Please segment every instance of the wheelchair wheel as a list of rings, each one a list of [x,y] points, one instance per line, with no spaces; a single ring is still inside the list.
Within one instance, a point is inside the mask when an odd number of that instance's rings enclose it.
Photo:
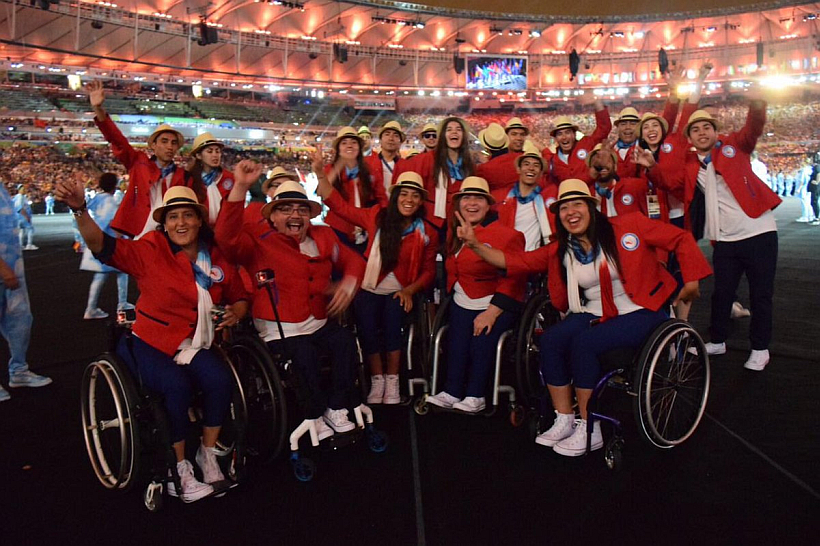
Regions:
[[[244,468],[246,452],[246,433],[248,425],[248,416],[245,393],[242,380],[236,367],[228,357],[223,353],[226,364],[230,371],[234,386],[231,402],[227,418],[221,428],[215,447],[217,457],[223,460],[227,459],[228,463],[223,465],[223,471],[225,466],[230,467],[230,475],[235,478],[236,474],[240,474]]]
[[[87,366],[83,375],[81,393],[81,407],[84,438],[89,458],[95,475],[104,487],[111,490],[128,491],[138,480],[141,450],[140,423],[137,417],[139,397],[130,372],[118,357],[110,352],[97,358]]]
[[[284,446],[287,433],[287,417],[285,395],[278,369],[266,347],[258,340],[249,337],[236,339],[227,349],[228,357],[236,372],[243,395],[248,425],[245,432],[246,453],[251,457],[256,457],[263,462],[270,461],[280,454]]]
[[[544,330],[561,319],[558,313],[552,306],[547,294],[537,294],[527,304],[520,320],[515,353],[518,391],[528,406],[535,405],[536,400],[545,395],[545,387],[540,375],[540,356],[539,339]]]
[[[686,322],[679,320],[669,320],[658,327],[649,338],[642,351],[636,366],[634,386],[635,391],[634,410],[641,434],[650,444],[663,449],[671,448],[683,442],[690,437],[700,422],[706,407],[710,383],[710,366],[704,342],[695,330]]]

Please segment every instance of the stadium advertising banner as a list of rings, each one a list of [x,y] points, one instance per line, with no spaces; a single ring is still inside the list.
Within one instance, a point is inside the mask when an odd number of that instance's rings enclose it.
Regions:
[[[525,91],[527,87],[527,58],[519,56],[483,56],[467,55],[467,69],[466,88],[473,90],[483,90]]]
[[[370,97],[363,97],[361,98],[357,97],[354,101],[354,108],[358,110],[396,110],[396,101],[392,98]]]

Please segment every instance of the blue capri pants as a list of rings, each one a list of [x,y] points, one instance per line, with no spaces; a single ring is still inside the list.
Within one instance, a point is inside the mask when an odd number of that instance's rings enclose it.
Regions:
[[[358,334],[364,356],[368,355],[395,351],[401,349],[402,343],[401,327],[406,314],[401,305],[399,298],[394,298],[393,294],[381,295],[364,290],[360,290],[356,296],[353,307],[358,328]]]
[[[185,439],[190,425],[188,411],[192,403],[194,395],[199,389],[202,393],[203,413],[202,425],[206,427],[217,427],[222,425],[227,415],[231,402],[233,385],[230,371],[221,356],[213,349],[198,351],[189,365],[178,365],[172,357],[156,349],[134,335],[126,335],[121,338],[116,352],[127,364],[133,373],[138,383],[151,391],[162,395],[170,424],[171,443],[175,443]]]
[[[562,321],[546,330],[540,337],[541,372],[546,384],[554,386],[566,386],[572,381],[576,388],[593,389],[601,375],[601,367],[598,359],[600,355],[614,349],[623,348],[640,348],[653,329],[669,318],[665,312],[642,309],[591,326],[589,322],[600,317],[587,313],[571,313]]]

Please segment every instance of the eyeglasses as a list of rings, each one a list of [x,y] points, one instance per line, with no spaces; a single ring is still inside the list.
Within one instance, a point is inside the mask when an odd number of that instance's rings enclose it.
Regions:
[[[306,217],[310,215],[311,211],[310,207],[305,205],[284,205],[274,208],[274,211],[279,212],[289,217],[295,210],[299,216],[304,216]]]
[[[423,135],[422,133],[422,138],[426,139],[429,138],[436,138],[437,134],[435,133],[424,133]]]

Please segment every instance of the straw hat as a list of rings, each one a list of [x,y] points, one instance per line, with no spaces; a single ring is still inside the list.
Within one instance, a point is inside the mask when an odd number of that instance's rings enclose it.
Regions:
[[[340,141],[344,138],[353,138],[357,140],[361,148],[364,146],[363,141],[361,137],[362,132],[360,128],[359,133],[358,133],[351,127],[343,127],[338,130],[336,138],[333,140],[332,147],[336,149]],[[370,134],[369,130],[367,130],[367,134]],[[367,129],[364,125],[362,128]]]
[[[167,124],[160,124],[149,137],[147,141],[148,147],[152,146],[160,134],[168,132],[174,133],[177,137],[180,148],[184,143],[185,139],[181,132],[173,128]]]
[[[199,150],[205,147],[212,145],[217,145],[224,148],[224,143],[217,140],[210,132],[206,132],[197,136],[194,141],[192,149],[190,153],[192,155],[196,154]]]
[[[358,135],[363,135],[365,134],[373,136],[370,130],[367,126],[363,125],[364,126],[360,126],[357,132]]]
[[[455,193],[453,198],[465,195],[477,195],[485,197],[491,206],[495,201],[490,193],[487,181],[483,178],[476,176],[469,176],[463,180],[459,192]]]
[[[555,119],[553,127],[550,133],[550,135],[554,137],[557,132],[562,129],[571,128],[576,132],[579,130],[578,126],[573,123],[571,119],[567,116],[560,116]]]
[[[380,130],[378,134],[378,138],[381,139],[383,133],[387,130],[393,130],[399,133],[400,137],[400,141],[403,142],[406,140],[406,136],[402,129],[400,124],[396,121],[388,121]]]
[[[270,188],[271,184],[276,180],[281,178],[285,178],[292,181],[299,182],[298,177],[294,174],[290,173],[280,166],[277,166],[269,173],[267,179],[263,182],[262,187],[262,192],[267,193]]]
[[[642,137],[642,132],[644,124],[648,121],[653,119],[658,121],[661,125],[663,129],[663,134],[665,135],[668,133],[669,125],[667,120],[661,116],[655,113],[647,112],[642,117],[640,122],[638,126],[638,134]]]
[[[420,132],[420,134],[422,134],[432,132],[437,134],[438,136],[438,128],[435,123],[431,122],[427,122],[422,128]]]
[[[152,213],[152,217],[155,222],[160,223],[163,214],[168,208],[183,206],[188,206],[199,209],[201,218],[207,219],[208,215],[208,208],[199,203],[195,193],[192,189],[185,186],[173,186],[167,190],[163,198],[163,202],[162,206],[156,208]]]
[[[311,210],[311,218],[318,216],[322,210],[321,204],[308,198],[304,187],[296,181],[288,180],[277,188],[271,201],[263,206],[261,210],[262,218],[269,219],[275,207],[285,203],[292,203],[298,205],[308,205]]]
[[[635,108],[631,107],[625,107],[620,113],[618,117],[614,122],[614,125],[618,126],[617,125],[622,122],[627,121],[639,122],[641,120],[640,116],[638,112]]]
[[[702,121],[707,121],[712,124],[716,132],[718,129],[718,121],[713,117],[705,110],[696,110],[691,116],[685,128],[684,134],[688,137],[689,135],[690,129],[693,124]]]
[[[559,185],[558,198],[549,205],[550,212],[556,214],[560,205],[564,202],[576,199],[584,199],[588,201],[594,206],[598,203],[590,193],[589,187],[586,182],[578,179],[566,179]]]
[[[545,167],[544,160],[540,153],[538,149],[532,141],[526,140],[523,147],[523,152],[515,161],[516,167],[520,169],[520,165],[524,158],[537,158],[540,162],[542,169]]]
[[[530,134],[529,128],[524,125],[521,119],[517,117],[513,117],[506,123],[505,130],[507,133],[512,129],[523,129],[526,135]]]
[[[509,142],[508,138],[504,129],[499,123],[490,123],[487,127],[479,132],[478,138],[484,148],[491,151],[498,151],[507,147]]]
[[[587,156],[585,161],[588,167],[590,167],[592,162],[593,157],[604,148],[603,144],[599,142]],[[615,151],[610,148],[609,151],[613,161],[613,165],[617,168],[618,160],[618,156]]]
[[[391,193],[396,189],[407,188],[415,190],[421,193],[422,198],[426,199],[428,193],[424,186],[423,179],[418,173],[411,171],[405,171],[399,175],[397,181],[388,189]]]

